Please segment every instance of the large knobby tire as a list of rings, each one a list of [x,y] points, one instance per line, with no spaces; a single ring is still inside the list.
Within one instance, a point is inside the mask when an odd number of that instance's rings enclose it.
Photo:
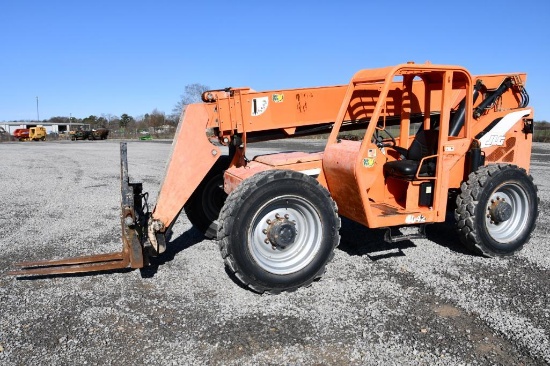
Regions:
[[[217,221],[220,212],[225,202],[227,195],[224,190],[224,181],[223,176],[224,172],[229,166],[231,159],[225,155],[219,158],[196,189],[184,207],[185,212],[191,223],[209,239],[217,238]]]
[[[328,191],[313,178],[298,172],[283,170],[273,170],[259,173],[243,181],[228,197],[220,215],[218,237],[221,253],[228,270],[244,285],[259,293],[267,292],[275,294],[285,291],[293,291],[300,287],[307,286],[324,274],[326,265],[332,258],[340,240],[340,219],[337,213],[337,208]]]
[[[469,175],[468,181],[462,184],[460,194],[457,198],[457,208],[455,212],[458,233],[461,241],[468,249],[479,254],[487,256],[507,256],[519,251],[528,240],[535,226],[538,215],[538,203],[537,188],[531,176],[527,174],[525,170],[514,165],[499,164],[482,167]]]

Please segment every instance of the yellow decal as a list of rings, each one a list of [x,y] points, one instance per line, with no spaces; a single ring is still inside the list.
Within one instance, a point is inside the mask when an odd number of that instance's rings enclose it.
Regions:
[[[364,158],[363,161],[363,166],[367,168],[370,168],[374,166],[375,160],[374,158]]]
[[[272,101],[275,103],[279,103],[283,102],[284,98],[284,94],[280,93],[282,94],[273,94],[272,97]]]

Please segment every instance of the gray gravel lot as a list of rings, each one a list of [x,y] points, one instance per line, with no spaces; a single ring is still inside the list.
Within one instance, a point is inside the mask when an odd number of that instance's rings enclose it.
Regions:
[[[227,276],[216,242],[204,239],[191,225],[183,213],[179,218],[167,253],[146,270],[32,280],[3,276],[15,261],[45,259],[120,250],[119,215],[119,142],[105,140],[89,142],[0,143],[0,365],[70,365],[81,364],[152,365],[222,364],[231,365],[351,365],[437,365],[550,364],[550,144],[534,144],[531,170],[541,198],[539,223],[530,243],[518,255],[503,259],[489,259],[471,255],[462,248],[448,224],[428,226],[428,239],[390,245],[383,242],[383,231],[367,229],[344,219],[341,243],[322,280],[305,289],[276,296],[258,295],[242,288]],[[129,170],[132,181],[142,181],[154,204],[170,149],[170,143],[129,142]],[[319,141],[298,141],[281,149],[322,149]],[[274,151],[281,145],[270,143],[252,149],[251,155]]]

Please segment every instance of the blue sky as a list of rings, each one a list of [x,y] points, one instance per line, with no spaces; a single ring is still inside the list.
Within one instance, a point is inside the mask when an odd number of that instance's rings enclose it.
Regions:
[[[260,90],[343,84],[359,69],[392,65],[408,61],[463,65],[474,74],[510,72],[528,72],[527,88],[535,111],[535,120],[550,120],[550,78],[547,67],[550,61],[550,0],[499,1],[349,1],[162,1],[46,1],[4,0],[0,6],[0,121],[36,119],[36,99],[38,95],[40,119],[71,115],[79,118],[103,114],[139,116],[156,109],[170,114],[187,84],[200,83],[215,88],[247,86]]]

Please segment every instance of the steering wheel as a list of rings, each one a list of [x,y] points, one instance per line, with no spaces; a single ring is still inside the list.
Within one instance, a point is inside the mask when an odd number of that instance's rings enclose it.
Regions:
[[[375,144],[380,148],[390,147],[394,147],[397,145],[395,139],[391,133],[385,128],[381,129],[383,130],[376,129],[374,134]],[[379,133],[383,131],[388,135],[390,139],[389,141],[385,141],[384,137]]]

